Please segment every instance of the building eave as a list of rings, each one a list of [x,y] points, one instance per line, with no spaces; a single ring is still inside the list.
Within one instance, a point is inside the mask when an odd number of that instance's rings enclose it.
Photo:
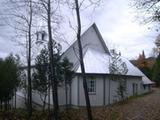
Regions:
[[[129,75],[121,75],[115,74],[101,73],[85,73],[85,75],[90,76],[116,76],[129,77],[140,77],[141,78],[143,76],[139,76]],[[83,73],[75,73],[75,75],[81,75]]]

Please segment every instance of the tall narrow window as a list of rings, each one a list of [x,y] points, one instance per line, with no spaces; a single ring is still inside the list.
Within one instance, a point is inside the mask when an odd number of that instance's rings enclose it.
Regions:
[[[92,77],[88,79],[90,80],[87,81],[88,90],[89,94],[96,94],[96,80]]]

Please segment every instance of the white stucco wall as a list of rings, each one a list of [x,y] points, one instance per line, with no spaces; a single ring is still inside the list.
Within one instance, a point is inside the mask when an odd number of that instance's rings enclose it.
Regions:
[[[77,76],[73,78],[71,88],[71,101],[72,105],[77,106],[78,104],[78,100],[77,102],[78,96],[78,77]]]
[[[117,95],[118,81],[117,80],[113,80],[109,77],[111,76],[105,76],[105,105],[111,104],[117,101]]]
[[[25,101],[26,100],[22,97],[18,95],[16,95],[16,108],[26,108]],[[15,95],[13,101],[15,102]],[[15,107],[15,104],[14,105]]]
[[[96,81],[96,94],[91,94],[89,95],[91,104],[93,106],[97,106],[108,105],[110,100],[110,104],[112,104],[118,101],[117,92],[118,84],[119,84],[118,80],[110,80],[110,85],[109,82],[109,76],[94,76],[94,78]],[[135,77],[129,76],[128,78],[127,76],[126,86],[127,86],[126,90],[127,88],[126,94],[127,92],[127,97],[128,97],[133,95],[133,84],[137,84],[138,86],[138,94],[142,94],[141,83],[142,82],[141,77]],[[77,106],[84,106],[86,105],[85,100],[83,86],[82,76],[81,78],[79,75],[77,84],[79,85],[77,93]],[[110,86],[110,98],[109,95],[109,84]],[[120,76],[119,77],[120,79]]]
[[[106,90],[105,94],[106,92],[105,96],[106,94],[105,99],[106,97],[105,101],[106,105],[110,103],[111,104],[117,102],[119,100],[118,97],[117,93],[118,89],[117,90],[119,83],[120,78],[121,80],[121,76],[118,76],[118,79],[114,80],[110,80],[110,97],[109,96],[109,77],[105,77],[106,83],[105,81],[106,86]],[[140,86],[141,82],[142,82],[141,77],[134,77],[130,76],[126,78],[126,97],[132,96],[133,94],[133,84],[137,84],[138,86],[138,94],[141,94],[141,90]],[[110,98],[110,100],[108,99]]]
[[[103,96],[104,98],[103,93],[103,77],[97,77],[95,78],[96,82],[96,93],[94,94],[89,94],[90,100],[91,105],[94,106],[102,106],[103,104]],[[79,87],[78,93],[79,91],[78,95],[79,95],[77,102],[78,100],[78,106],[85,106],[86,104],[85,99],[83,86],[83,82],[82,77],[79,76],[78,82],[79,80],[78,84],[79,82],[79,86],[78,89]],[[88,76],[87,79],[89,78]]]
[[[60,106],[62,106],[66,104],[66,98],[65,91],[65,87],[63,86],[59,86],[58,89],[58,101]],[[33,100],[39,103],[40,104],[42,104],[42,102],[40,98],[39,94],[34,94],[33,96]],[[50,104],[53,105],[52,94],[52,89],[50,92]],[[47,95],[46,102],[48,105],[48,97]],[[68,93],[69,94],[69,90]],[[69,97],[69,95],[67,96]]]
[[[109,82],[110,76],[96,75],[94,76],[93,76],[96,82],[96,92],[95,94],[91,94],[89,95],[90,99],[90,102],[92,106],[99,106],[108,105],[110,101],[110,104],[114,104],[113,103],[118,101],[117,95],[117,91],[118,85],[119,84],[118,79],[116,80],[110,80]],[[79,75],[78,75],[73,78],[71,88],[71,104],[74,106],[85,106],[86,104],[84,95],[83,82],[82,77]],[[129,76],[131,77],[127,77],[127,83],[126,81],[127,89],[127,95],[128,97],[133,95],[133,84],[135,84],[135,82],[138,86],[138,94],[142,94],[147,92],[149,91],[149,87],[147,85],[145,91],[143,85],[142,87],[142,82],[141,77],[133,77]],[[66,87],[62,86],[58,88],[58,96],[59,104],[60,106],[64,106],[66,103],[65,88]],[[42,101],[40,100],[40,96],[35,91],[32,96],[33,98],[33,102],[35,102],[34,107],[35,105],[38,109],[40,104],[41,105],[42,105]],[[20,94],[21,95],[17,95],[17,107],[23,108],[25,105],[25,103],[22,95]],[[50,102],[52,105],[52,92],[50,98]],[[68,92],[68,104],[70,99],[69,91]],[[109,84],[110,86],[110,97],[109,96]],[[48,97],[46,100],[47,104],[48,102]],[[91,78],[88,75],[87,79]],[[120,78],[120,77],[121,76],[117,77]],[[110,99],[109,101],[109,97]],[[109,83],[110,81],[110,84]]]
[[[138,86],[138,94],[141,94],[141,84],[142,82],[141,77],[128,77],[127,80],[128,78],[127,85],[127,96],[133,96],[133,84],[137,84]]]

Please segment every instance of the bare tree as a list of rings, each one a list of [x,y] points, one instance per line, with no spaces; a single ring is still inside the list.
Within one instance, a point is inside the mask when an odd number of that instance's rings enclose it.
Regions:
[[[85,71],[85,67],[83,59],[83,50],[81,40],[81,27],[82,29],[81,20],[81,16],[80,12],[85,9],[87,9],[87,8],[92,6],[93,7],[94,5],[94,8],[99,5],[102,0],[94,0],[96,1],[90,0],[83,0],[77,1],[79,0],[74,0],[74,2],[69,0],[65,2],[67,3],[67,5],[76,12],[76,16],[75,14],[77,21],[77,28],[75,29],[71,24],[70,22],[70,26],[74,29],[75,32],[76,30],[77,36],[76,36],[78,43],[78,47],[79,53],[78,55],[81,69],[81,73],[83,81],[83,85],[85,97],[86,102],[87,112],[88,120],[92,120],[93,119],[92,116],[90,101],[88,91],[86,76]]]
[[[49,58],[50,66],[49,64],[50,76],[50,80],[52,91],[52,98],[54,106],[54,111],[53,118],[56,120],[58,120],[59,112],[58,94],[58,81],[56,71],[56,66],[54,65],[55,61],[54,56],[54,51],[56,48],[55,44],[56,44],[55,40],[53,39],[56,37],[54,37],[56,33],[57,27],[59,24],[60,19],[59,21],[60,16],[57,15],[59,14],[56,14],[59,8],[59,1],[53,0],[40,0],[38,3],[38,7],[37,7],[42,13],[43,14],[39,14],[42,19],[45,23],[46,27],[44,26],[43,26],[44,28],[42,29],[49,31],[47,32],[48,38],[48,44],[49,54]],[[56,8],[53,8],[54,7]]]
[[[90,101],[88,91],[87,83],[86,79],[85,70],[83,58],[83,51],[81,41],[81,22],[79,8],[79,4],[78,0],[75,0],[76,9],[77,21],[78,27],[77,32],[77,36],[79,51],[79,59],[81,67],[81,72],[83,80],[83,84],[85,96],[87,109],[88,115],[88,120],[92,120],[92,116],[91,109]]]
[[[155,47],[153,47],[151,52],[150,52],[149,56],[152,57],[156,58],[158,55],[158,49]]]
[[[53,90],[52,94],[53,94],[52,96],[54,97],[52,97],[54,105],[54,119],[57,120],[58,120],[58,110],[59,112],[58,100],[57,85],[57,81],[55,75],[55,68],[54,64],[53,51],[53,43],[52,39],[53,41],[52,34],[51,19],[51,2],[52,1],[48,0],[47,6],[48,10],[47,13],[48,17],[47,15],[48,19],[47,21],[48,25],[48,29],[49,41],[49,54],[51,73],[51,80],[52,92]]]
[[[157,47],[156,51],[157,50],[156,52],[159,54],[160,54],[160,35],[158,35],[155,41],[155,43]]]
[[[138,19],[143,21],[141,22],[145,24],[150,23],[154,23],[153,26],[156,31],[159,32],[160,28],[159,23],[160,25],[160,1],[158,0],[134,0],[130,3],[132,3],[132,7],[133,6],[136,8],[138,15],[137,17],[141,19]],[[158,49],[159,49],[160,43],[159,37],[158,35],[155,41],[155,43]]]
[[[132,4],[135,8],[136,7],[138,13],[140,13],[140,17],[142,18],[144,23],[153,22],[158,22],[159,24],[160,20],[160,9],[159,11],[160,3],[159,5],[160,1],[158,0],[134,0],[131,2],[131,6]]]
[[[31,43],[32,39],[31,36],[32,32],[31,34],[32,24],[32,14],[33,16],[32,12],[33,14],[32,7],[32,0],[29,0],[29,15],[28,30],[28,60],[27,58],[28,63],[27,61],[28,65],[27,73],[28,79],[28,103],[29,117],[32,116],[32,91],[31,76]]]

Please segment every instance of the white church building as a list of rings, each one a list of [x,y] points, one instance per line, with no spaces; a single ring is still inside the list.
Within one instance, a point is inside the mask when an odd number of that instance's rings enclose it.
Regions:
[[[151,89],[151,85],[154,83],[148,79],[138,68],[133,65],[130,61],[123,57],[121,57],[122,61],[126,63],[128,71],[126,75],[112,74],[110,74],[109,68],[110,58],[111,58],[109,50],[106,45],[96,25],[97,24],[93,24],[81,35],[81,39],[83,50],[83,57],[84,63],[87,79],[89,95],[91,106],[103,106],[117,102],[119,100],[117,96],[117,90],[120,79],[125,77],[125,79],[126,93],[127,97],[135,95],[137,95],[149,92]],[[67,57],[72,64],[73,62],[73,69],[75,72],[75,77],[72,79],[71,88],[67,90],[69,90],[68,99],[73,107],[79,107],[84,106],[86,105],[83,87],[83,82],[81,74],[81,70],[78,55],[78,42],[76,41],[62,54],[62,58]],[[65,90],[64,86],[62,86],[58,88],[58,98],[60,106],[62,106],[66,105]],[[17,107],[23,107],[24,105],[24,95],[22,91],[18,91],[17,94],[17,98],[18,102]],[[33,103],[35,103],[35,106],[40,106],[42,105],[42,101],[40,99],[39,95],[35,93],[33,93]],[[113,75],[116,79],[112,79]],[[52,105],[52,99],[51,101],[50,99],[51,103]]]

